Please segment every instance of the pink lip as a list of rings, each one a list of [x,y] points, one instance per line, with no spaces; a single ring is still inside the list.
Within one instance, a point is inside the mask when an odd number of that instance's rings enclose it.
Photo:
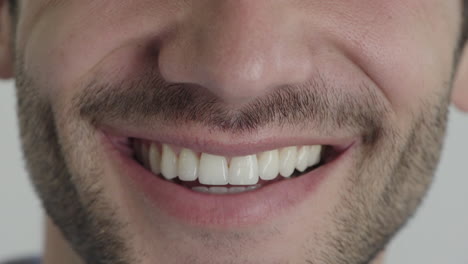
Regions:
[[[207,136],[206,131],[195,131],[188,129],[184,132],[172,133],[170,134],[159,131],[155,132],[147,132],[141,129],[130,129],[110,127],[101,127],[103,133],[107,135],[114,141],[122,141],[131,138],[141,139],[145,141],[165,143],[177,147],[187,148],[199,153],[203,152],[217,155],[228,156],[239,156],[248,155],[274,149],[291,146],[316,145],[330,146],[338,152],[342,152],[354,144],[357,136],[337,138],[320,137],[302,136],[257,137],[253,139],[245,139],[241,137],[237,138],[229,135],[229,139],[224,138],[215,138],[211,135]],[[221,142],[229,142],[228,144]]]
[[[332,173],[339,163],[347,157],[354,145],[348,148],[332,161],[300,177],[279,181],[250,192],[221,195],[195,192],[189,189],[156,176],[142,166],[126,153],[118,150],[106,135],[102,134],[103,143],[119,170],[133,182],[145,197],[156,207],[173,217],[191,225],[213,227],[223,227],[227,228],[258,223],[292,209],[303,201],[310,198],[321,184]]]

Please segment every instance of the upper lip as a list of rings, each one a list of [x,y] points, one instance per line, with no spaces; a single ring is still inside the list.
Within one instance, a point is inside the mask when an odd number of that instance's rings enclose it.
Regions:
[[[168,131],[162,130],[146,130],[128,126],[120,127],[106,125],[99,128],[105,135],[111,139],[137,139],[166,144],[190,149],[196,152],[201,152],[225,156],[243,156],[279,148],[291,146],[316,145],[330,146],[337,151],[341,152],[355,143],[359,137],[351,135],[340,137],[315,136],[298,133],[295,135],[290,134],[269,135],[253,134],[240,136],[215,133],[209,134],[209,132],[204,133],[182,128],[175,128]]]

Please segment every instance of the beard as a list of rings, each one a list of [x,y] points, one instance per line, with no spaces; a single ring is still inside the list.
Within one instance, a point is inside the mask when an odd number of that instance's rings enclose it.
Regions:
[[[331,220],[331,228],[324,230],[316,230],[303,245],[297,245],[305,249],[300,263],[361,264],[370,263],[415,211],[431,183],[439,157],[445,131],[449,101],[449,87],[444,87],[444,94],[435,94],[428,96],[420,104],[420,109],[411,118],[410,125],[403,130],[397,128],[395,119],[388,108],[369,87],[364,87],[354,94],[330,89],[320,91],[311,87],[321,87],[324,83],[282,90],[238,109],[228,109],[215,97],[192,87],[170,85],[161,80],[155,72],[149,71],[131,81],[117,85],[100,83],[99,78],[86,84],[80,93],[67,101],[45,96],[41,91],[44,85],[37,83],[25,69],[20,55],[16,68],[18,112],[23,150],[32,182],[47,214],[59,229],[75,251],[86,263],[101,264],[113,263],[122,264],[145,262],[138,255],[139,250],[130,242],[140,234],[129,232],[127,217],[122,215],[114,201],[105,195],[107,186],[101,181],[106,169],[101,163],[102,157],[97,148],[96,132],[93,124],[108,120],[132,120],[135,124],[147,122],[171,122],[178,125],[190,122],[206,126],[215,131],[226,131],[239,134],[255,130],[261,127],[295,125],[306,122],[316,124],[316,128],[326,132],[336,129],[359,131],[362,136],[362,146],[355,159],[354,165],[339,196],[339,202],[326,217]],[[232,256],[226,256],[230,263],[259,263],[244,259],[240,248],[232,250]],[[192,256],[190,263],[207,263]]]

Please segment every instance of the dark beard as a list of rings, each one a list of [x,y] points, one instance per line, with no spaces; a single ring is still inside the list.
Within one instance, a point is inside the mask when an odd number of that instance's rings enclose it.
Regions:
[[[357,112],[338,115],[336,122],[366,130],[363,145],[356,168],[358,173],[349,177],[348,190],[344,192],[339,206],[331,217],[335,221],[336,231],[323,236],[323,249],[310,255],[308,263],[322,264],[364,264],[370,262],[414,212],[431,182],[438,159],[445,130],[449,96],[444,95],[434,103],[423,106],[427,113],[415,118],[411,130],[402,135],[378,120],[384,120],[385,111],[374,111],[370,105],[348,107]],[[80,175],[73,175],[65,156],[68,151],[73,151],[73,146],[66,142],[62,142],[59,133],[58,121],[50,101],[38,92],[39,88],[23,70],[22,63],[17,63],[17,99],[23,149],[32,181],[47,213],[83,260],[91,264],[120,264],[139,263],[130,257],[130,252],[121,233],[125,224],[120,223],[116,213],[103,198],[102,191],[79,181]],[[127,89],[116,90],[110,89],[99,90],[93,88],[96,93],[87,92],[77,100],[77,112],[94,123],[106,113],[109,118],[130,118],[143,122],[145,115],[167,114],[173,104],[164,102],[159,95],[147,96],[148,90],[139,94],[133,90]],[[219,121],[227,112],[220,115],[218,109],[212,107],[218,114],[214,115],[204,112],[204,123],[223,130],[236,129],[240,131],[254,129],[262,122],[269,123],[261,116],[251,119],[241,115]],[[173,115],[179,122],[190,121],[194,110],[187,106],[196,99],[190,96]],[[311,116],[325,122],[331,107],[320,106],[323,112]],[[284,111],[283,118],[305,117]],[[88,199],[80,199],[79,191],[85,191]],[[165,105],[159,111],[150,105]],[[382,166],[369,168],[366,164],[376,164]],[[277,102],[273,100],[267,108],[274,107]],[[239,118],[249,119],[251,123],[241,122]],[[167,98],[181,98],[166,93]],[[321,103],[313,100],[308,102],[312,105]],[[298,102],[293,100],[286,104],[294,105]],[[98,169],[93,177],[99,178]],[[385,157],[373,153],[386,153]],[[152,100],[159,100],[159,104],[154,104]],[[304,98],[294,96],[298,101]],[[388,175],[383,179],[377,177]],[[82,138],[89,136],[83,133]]]
[[[424,104],[424,108],[429,111],[413,121],[413,125],[408,136],[404,138],[400,135],[395,133],[391,136],[392,140],[367,149],[369,159],[363,159],[358,168],[362,173],[349,178],[348,190],[343,192],[342,199],[343,203],[335,209],[334,215],[341,216],[333,218],[338,232],[329,234],[331,243],[330,251],[336,250],[337,254],[323,258],[323,263],[351,263],[368,264],[382,251],[394,236],[407,222],[414,214],[421,203],[431,184],[439,160],[447,123],[448,109],[450,100],[448,96],[440,96],[438,104]],[[381,149],[391,150],[385,156],[371,155]],[[366,167],[366,163],[380,164],[380,168],[372,168]],[[374,252],[366,259],[362,258],[362,252]],[[393,176],[379,180],[379,176],[388,174]],[[339,213],[344,211],[348,213]]]
[[[114,216],[113,212],[100,197],[101,190],[95,190],[89,194],[97,199],[91,199],[86,204],[82,203],[75,186],[72,182],[72,176],[64,158],[62,146],[59,141],[55,119],[51,106],[38,92],[27,77],[22,74],[17,75],[17,91],[18,113],[21,131],[22,146],[31,180],[47,214],[69,242],[73,248],[87,264],[102,264],[109,263],[122,264],[135,263],[124,257],[128,256],[124,243],[124,239],[118,235],[121,225]],[[94,214],[90,208],[101,208],[103,214]],[[78,186],[90,190],[91,186]],[[21,73],[22,69],[16,69]]]

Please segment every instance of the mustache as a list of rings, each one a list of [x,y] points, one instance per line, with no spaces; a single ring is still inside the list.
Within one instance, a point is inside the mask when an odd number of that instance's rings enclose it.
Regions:
[[[319,75],[306,83],[291,85],[278,86],[263,96],[251,100],[241,105],[230,105],[204,87],[187,83],[170,83],[164,80],[158,73],[143,73],[137,78],[121,81],[117,83],[106,82],[97,76],[85,85],[83,91],[74,98],[74,109],[78,109],[80,116],[95,123],[118,121],[124,121],[133,124],[141,124],[151,122],[160,122],[176,126],[184,125],[188,122],[199,124],[215,131],[221,131],[235,134],[252,132],[268,126],[279,127],[289,126],[302,127],[310,127],[329,133],[337,129],[347,129],[356,132],[376,133],[382,126],[382,121],[389,112],[386,103],[377,92],[377,88],[363,82],[357,87],[335,87]]]

